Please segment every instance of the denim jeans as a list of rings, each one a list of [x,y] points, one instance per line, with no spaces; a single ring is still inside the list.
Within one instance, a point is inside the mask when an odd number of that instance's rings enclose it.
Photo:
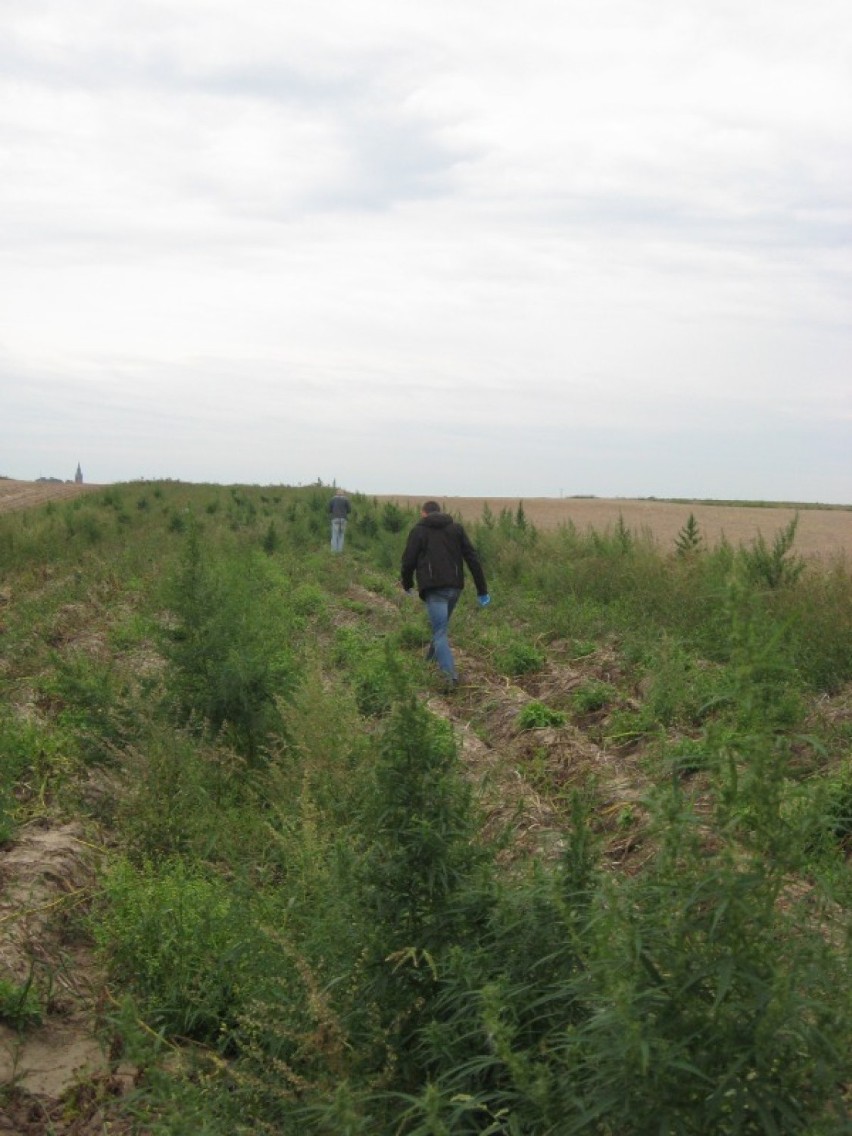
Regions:
[[[331,550],[334,552],[339,552],[343,550],[346,524],[346,518],[334,518],[331,523]]]
[[[455,665],[448,638],[448,629],[449,621],[460,595],[460,589],[448,587],[428,590],[425,595],[425,602],[432,632],[432,642],[435,659],[440,669],[448,676],[453,679],[457,678]]]

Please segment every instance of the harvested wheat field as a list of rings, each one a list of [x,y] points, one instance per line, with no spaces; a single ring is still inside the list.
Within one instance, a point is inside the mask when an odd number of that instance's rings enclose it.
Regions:
[[[0,478],[0,513],[33,507],[52,501],[66,500],[102,486],[66,482],[32,482]]]
[[[761,534],[768,543],[798,513],[799,519],[794,548],[801,556],[827,558],[852,558],[852,507],[796,507],[777,505],[740,505],[670,502],[642,499],[555,498],[524,498],[522,502],[526,519],[540,529],[550,529],[571,523],[581,531],[592,529],[603,531],[618,524],[621,517],[625,526],[634,532],[650,534],[661,548],[673,547],[674,540],[692,512],[706,545],[712,546],[725,539],[734,545],[749,544]],[[469,522],[479,520],[486,504],[496,516],[504,509],[516,512],[520,498],[445,497],[439,499],[443,508]],[[416,508],[427,496],[380,495],[379,500],[392,500],[403,506]]]

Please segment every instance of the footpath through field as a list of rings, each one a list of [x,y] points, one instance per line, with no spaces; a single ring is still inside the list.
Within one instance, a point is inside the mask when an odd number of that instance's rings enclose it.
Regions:
[[[506,841],[500,859],[507,863],[532,856],[553,859],[562,853],[574,789],[594,784],[596,800],[596,828],[602,842],[603,861],[614,869],[633,871],[644,856],[641,833],[646,817],[642,801],[650,785],[642,766],[642,752],[634,745],[615,747],[598,743],[600,713],[556,726],[529,730],[519,725],[519,714],[531,703],[566,695],[588,682],[618,682],[620,663],[605,644],[581,659],[571,658],[569,643],[552,643],[545,665],[534,673],[509,678],[455,644],[453,649],[463,677],[461,688],[450,695],[426,688],[421,693],[431,712],[452,725],[461,761],[484,816],[486,835]],[[399,619],[399,607],[409,600],[392,601],[355,582],[348,589],[349,598],[365,606],[374,628],[390,630]]]

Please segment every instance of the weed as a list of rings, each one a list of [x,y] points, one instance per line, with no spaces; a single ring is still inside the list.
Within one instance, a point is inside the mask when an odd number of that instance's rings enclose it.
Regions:
[[[33,971],[23,984],[0,978],[0,1021],[12,1028],[21,1031],[32,1025],[40,1024],[43,1016],[43,1009],[41,1001],[33,986]]]
[[[382,736],[374,793],[364,816],[365,832],[373,838],[367,861],[365,901],[369,906],[373,930],[364,1001],[376,1004],[387,1029],[397,1035],[394,1043],[402,1077],[411,1076],[418,1026],[429,1019],[429,998],[437,993],[437,961],[462,937],[474,930],[468,921],[474,910],[461,898],[485,862],[475,842],[476,828],[470,793],[457,767],[455,743],[449,730],[411,697],[396,704]]]
[[[118,860],[108,874],[92,925],[93,936],[110,969],[138,998],[150,1023],[170,1035],[190,1037],[213,1043],[221,1042],[223,1027],[234,1020],[246,992],[244,984],[251,968],[259,962],[261,947],[260,937],[224,882],[176,861],[158,867],[137,868]]]
[[[482,621],[468,604],[457,627],[482,676],[482,697],[451,707],[455,723],[467,712],[492,744],[488,767],[497,768],[509,706],[503,676],[547,670],[547,687],[564,689],[528,706],[516,729],[561,725],[565,716],[636,751],[628,761],[607,749],[596,776],[628,779],[635,760],[647,788],[606,797],[621,842],[641,829],[641,855],[624,871],[597,863],[597,788],[576,792],[579,764],[561,760],[572,738],[543,731],[523,740],[525,781],[561,810],[564,851],[560,861],[526,859],[518,846],[485,844],[474,797],[482,770],[461,762],[452,730],[424,705],[423,625],[393,605],[343,603],[356,582],[388,598],[405,523],[370,499],[356,500],[348,557],[327,556],[327,492],[322,485],[278,492],[162,485],[112,487],[107,501],[1,518],[4,709],[0,713],[0,836],[30,809],[67,805],[88,744],[111,756],[110,793],[80,793],[105,829],[107,869],[90,925],[122,1006],[114,1024],[145,1065],[136,1107],[142,1123],[158,1132],[455,1133],[636,1133],[832,1136],[848,1131],[847,1085],[851,1014],[843,905],[849,899],[849,720],[845,689],[852,675],[852,585],[846,569],[798,571],[787,538],[744,556],[727,545],[669,556],[623,525],[605,534],[535,533],[521,507],[484,517],[476,533],[506,619]],[[171,1035],[201,1039],[206,1055],[185,1079],[159,1061]],[[159,627],[167,666],[142,683],[131,671]],[[838,692],[806,720],[815,693]],[[102,531],[90,542],[85,516]],[[8,992],[17,1014],[21,987]]]
[[[704,542],[697,521],[691,511],[684,525],[675,538],[675,547],[677,555],[682,558],[690,558],[700,551]]]
[[[396,534],[402,532],[410,520],[410,515],[392,502],[386,502],[382,509],[380,519],[380,525],[385,531]]]
[[[520,711],[515,720],[519,730],[530,730],[551,727],[558,727],[564,725],[567,719],[565,713],[551,708],[538,701],[531,701]]]
[[[65,731],[10,714],[0,714],[0,844],[14,837],[19,815],[24,813],[29,802],[37,801],[43,803],[52,793],[71,779],[78,759],[74,742]]]
[[[726,695],[724,688],[725,678],[718,667],[712,667],[697,658],[677,641],[666,636],[651,649],[645,661],[647,676],[643,682],[644,690],[643,711],[648,720],[665,726],[699,724],[724,702]]]
[[[127,747],[124,755],[125,789],[112,804],[114,821],[126,835],[128,856],[135,865],[156,864],[184,854],[213,860],[226,858],[231,830],[241,817],[239,806],[247,801],[249,785],[245,775],[245,760],[231,750],[211,745],[201,748],[190,733],[172,730],[155,723],[137,745]],[[247,849],[252,842],[243,835]]]
[[[798,524],[798,514],[796,514],[786,527],[775,536],[771,548],[767,546],[764,536],[760,534],[750,548],[744,548],[740,555],[749,578],[757,584],[773,589],[792,584],[798,579],[805,567],[804,561],[790,554],[793,545]]]
[[[508,675],[518,676],[540,670],[544,666],[545,656],[541,650],[530,644],[517,643],[509,646],[497,656],[498,668]]]
[[[541,648],[519,638],[512,639],[507,636],[495,652],[494,657],[494,664],[501,673],[511,676],[519,676],[540,670],[545,664],[545,655]]]
[[[164,648],[172,666],[178,705],[186,721],[198,716],[215,731],[224,731],[240,751],[254,759],[259,753],[266,736],[281,725],[274,698],[293,692],[297,670],[286,646],[290,612],[284,607],[269,562],[248,556],[223,557],[214,564],[202,553],[199,530],[192,528],[182,568],[170,585],[170,598],[179,623],[165,635]]]
[[[314,616],[326,610],[328,605],[327,593],[317,584],[310,582],[302,582],[293,589],[290,600],[293,612],[301,616]]]
[[[115,747],[127,733],[131,726],[123,684],[113,661],[102,662],[76,651],[54,656],[55,670],[40,683],[45,696],[50,699],[58,722],[76,736],[80,753],[88,762],[99,763],[111,760]]]
[[[337,633],[335,647],[335,657],[339,664],[345,666],[350,677],[359,711],[367,717],[376,717],[386,714],[391,708],[399,684],[400,672],[399,662],[393,654],[391,643],[380,640],[370,633],[359,628],[342,628]]]
[[[269,555],[273,555],[280,547],[281,543],[281,539],[274,522],[271,520],[262,541],[262,549]]]
[[[682,738],[665,748],[664,760],[673,771],[681,775],[688,775],[699,772],[707,768],[711,764],[712,758],[708,751],[708,742],[704,739]]]
[[[617,689],[609,683],[597,680],[593,680],[582,684],[575,689],[571,697],[571,705],[574,713],[580,715],[594,713],[603,709],[617,698]]]
[[[799,791],[795,800],[794,809],[800,820],[804,822],[804,837],[806,852],[815,859],[822,857],[836,858],[838,854],[846,856],[852,848],[852,760],[847,759],[827,777],[821,779],[817,785],[806,784],[806,792]]]
[[[429,635],[420,621],[406,623],[401,626],[397,633],[397,641],[400,647],[404,649],[422,649],[426,647],[429,641]]]

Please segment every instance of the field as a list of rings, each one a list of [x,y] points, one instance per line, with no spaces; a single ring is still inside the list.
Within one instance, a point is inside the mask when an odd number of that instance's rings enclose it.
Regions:
[[[590,529],[604,530],[616,526],[621,518],[629,529],[649,532],[662,549],[670,549],[691,513],[709,544],[725,539],[736,545],[751,542],[760,533],[768,540],[799,512],[796,545],[801,555],[828,558],[838,555],[852,558],[852,507],[772,506],[670,502],[629,499],[567,498],[532,498],[521,501],[529,523],[546,530],[573,523],[581,532]],[[467,522],[479,520],[486,505],[496,514],[505,509],[515,512],[521,502],[518,498],[447,498],[440,499],[443,507]],[[395,501],[407,508],[417,508],[426,498],[388,495],[378,499]]]
[[[622,521],[629,529],[649,532],[662,549],[670,549],[691,513],[709,545],[725,539],[736,545],[752,541],[760,533],[768,540],[798,513],[796,548],[803,556],[829,558],[837,556],[852,557],[852,507],[711,504],[699,502],[680,503],[630,499],[569,498],[529,498],[522,501],[524,511],[532,524],[546,530],[571,523],[581,530],[610,528]],[[101,487],[68,483],[38,483],[0,479],[0,513],[34,506],[50,501],[67,500]],[[498,515],[504,508],[514,512],[521,501],[517,498],[495,498],[449,497],[441,499],[444,507],[467,522],[479,521],[486,506]],[[408,509],[416,509],[425,498],[394,495],[378,495],[378,501],[393,501]]]
[[[0,1131],[35,1136],[278,1136],[649,1136],[846,1136],[852,1123],[852,578],[847,567],[849,511],[786,508],[585,500],[452,500],[483,558],[493,602],[481,609],[467,589],[453,618],[452,643],[464,682],[451,691],[424,654],[429,639],[421,602],[398,589],[398,560],[419,501],[356,495],[342,555],[329,553],[328,487],[195,486],[171,482],[84,487],[0,482],[0,790]],[[28,508],[27,492],[56,494]],[[684,540],[690,512],[699,528]]]
[[[7,478],[0,478],[0,513],[30,508],[52,501],[70,500],[99,487],[88,485],[79,485],[72,482],[32,482],[15,480]]]

